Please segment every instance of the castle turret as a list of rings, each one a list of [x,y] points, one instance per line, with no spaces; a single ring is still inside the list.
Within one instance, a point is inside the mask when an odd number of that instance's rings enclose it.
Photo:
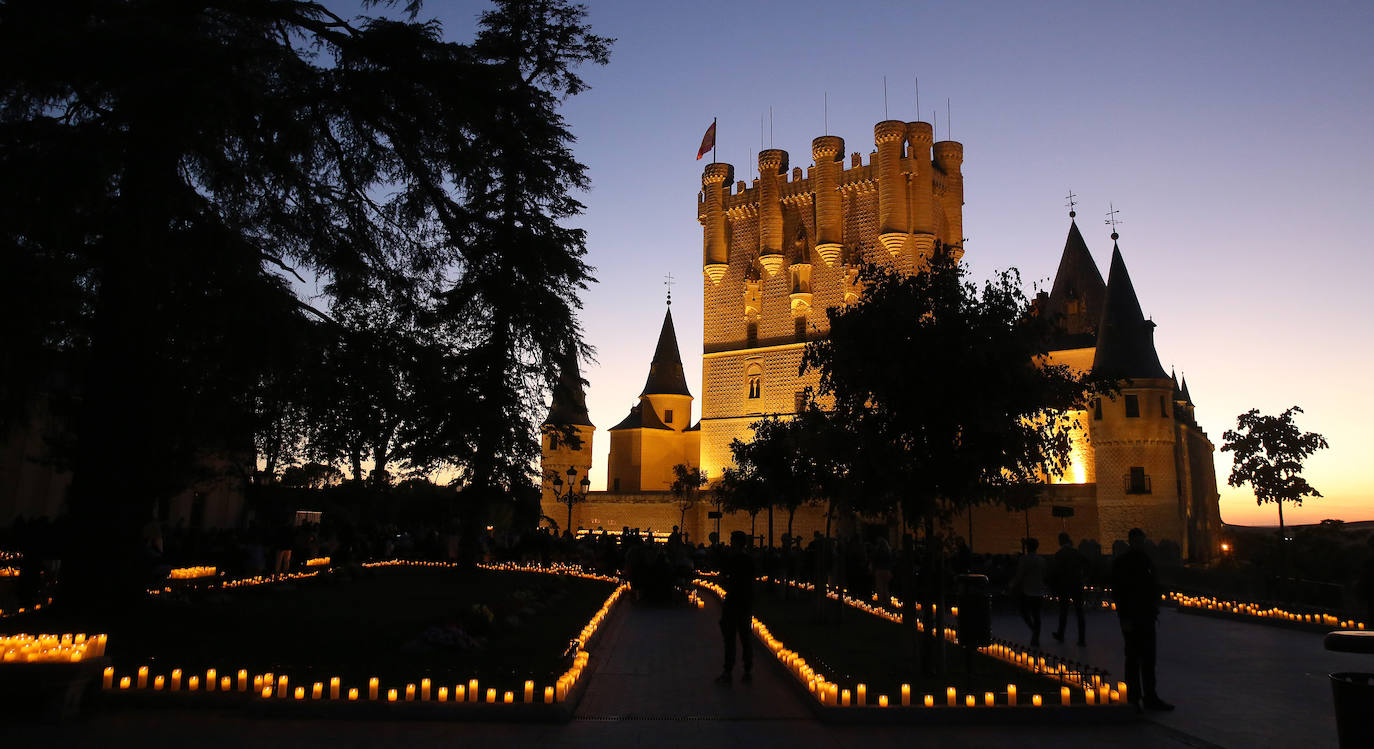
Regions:
[[[931,123],[919,122],[907,122],[906,131],[910,161],[910,206],[913,237],[913,252],[917,270],[923,267],[934,251],[937,228],[935,217],[935,202],[931,150],[933,143],[933,129]]]
[[[788,153],[780,149],[765,149],[758,154],[759,172],[759,186],[758,190],[759,210],[758,216],[760,245],[759,250],[759,260],[770,277],[780,271],[784,264],[783,245],[783,216],[780,189],[780,181],[788,168]]]
[[[964,201],[964,188],[962,170],[963,154],[963,144],[955,141],[942,141],[934,144],[933,149],[936,169],[940,172],[943,189],[937,192],[945,221],[943,242],[950,247],[956,260],[963,257],[962,208]]]
[[[733,178],[733,166],[725,163],[713,163],[706,166],[702,176],[702,203],[699,209],[699,218],[704,228],[704,272],[713,284],[719,282],[728,270],[729,256],[729,246],[724,209],[724,199],[728,185]]]
[[[699,465],[700,433],[691,429],[692,396],[686,382],[670,310],[665,315],[646,381],[638,400],[624,420],[609,429],[610,443],[607,471],[607,487],[612,492],[666,491],[673,480],[673,465]]]
[[[1066,349],[1085,348],[1095,344],[1102,315],[1106,286],[1075,222],[1071,220],[1071,224],[1052,287],[1042,311],[1046,315],[1061,320],[1065,333],[1056,344],[1056,348]]]
[[[649,373],[643,390],[640,395],[641,402],[649,401],[660,422],[677,431],[682,431],[689,426],[690,411],[693,398],[686,382],[670,309],[665,315]]]
[[[895,120],[886,120],[875,124],[874,138],[877,149],[878,177],[878,210],[879,240],[892,256],[898,256],[906,243],[910,229],[907,208],[907,186],[903,168],[903,145],[907,130],[906,123]]]
[[[567,509],[559,506],[558,495],[570,488],[580,492],[581,482],[590,478],[595,427],[590,420],[585,401],[584,382],[580,375],[575,352],[569,348],[562,357],[560,379],[553,389],[549,413],[542,427],[541,450],[541,512],[551,518],[561,518]]]
[[[812,150],[815,166],[812,178],[815,195],[816,239],[816,250],[828,266],[833,267],[839,262],[843,248],[843,200],[839,190],[839,176],[843,166],[844,140],[837,136],[821,136],[813,140]]]

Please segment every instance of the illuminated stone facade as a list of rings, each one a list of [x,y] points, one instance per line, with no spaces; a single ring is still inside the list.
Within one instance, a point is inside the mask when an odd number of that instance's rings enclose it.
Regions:
[[[817,383],[816,373],[797,374],[805,344],[829,333],[825,310],[858,299],[855,277],[862,262],[880,262],[908,273],[920,269],[937,249],[963,256],[963,144],[951,141],[933,142],[931,125],[888,120],[874,126],[874,151],[866,162],[858,152],[846,157],[843,138],[828,135],[813,140],[811,167],[789,167],[788,152],[772,148],[759,153],[759,179],[735,182],[733,166],[717,162],[704,167],[697,216],[703,228],[703,367],[701,420],[695,428],[664,416],[690,413],[691,394],[662,374],[681,364],[668,315],[644,392],[626,420],[612,429],[606,492],[594,492],[574,513],[574,525],[664,529],[681,519],[696,540],[715,528],[704,499],[683,516],[667,491],[674,463],[698,465],[714,480],[730,465],[729,442],[750,437],[752,423],[766,414],[795,414],[800,392]],[[1133,379],[1118,399],[1102,401],[1101,411],[1074,413],[1081,428],[1069,471],[1048,487],[1040,507],[1027,514],[984,508],[975,511],[970,536],[977,551],[1014,551],[1028,528],[1048,550],[1059,530],[1109,546],[1137,525],[1156,539],[1177,542],[1183,554],[1204,560],[1220,527],[1212,445],[1193,419],[1191,400],[1158,365],[1149,324],[1143,317],[1118,250],[1114,255],[1109,283],[1104,283],[1076,226],[1072,225],[1053,291],[1036,301],[1042,313],[1063,315],[1067,334],[1051,358],[1083,370],[1109,364]],[[794,521],[793,533],[805,537],[827,526],[818,508],[803,508]],[[750,518],[725,517],[721,531],[751,527]],[[774,539],[785,531],[785,518],[774,517]],[[563,465],[563,456],[550,454],[550,465]],[[753,522],[763,536],[765,516]],[[956,530],[969,523],[966,516],[955,520]]]

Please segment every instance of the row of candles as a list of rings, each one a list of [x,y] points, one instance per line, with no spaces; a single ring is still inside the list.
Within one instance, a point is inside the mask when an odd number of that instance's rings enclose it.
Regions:
[[[250,693],[263,699],[360,701],[365,694],[368,701],[413,701],[449,703],[480,703],[501,704],[562,702],[580,681],[590,663],[590,652],[585,649],[629,586],[621,583],[579,633],[571,666],[550,685],[537,692],[534,680],[526,680],[517,700],[517,691],[482,686],[476,678],[449,686],[435,684],[430,678],[384,690],[377,676],[370,678],[365,691],[359,687],[344,687],[339,676],[331,677],[328,682],[314,682],[309,686],[293,685],[288,675],[271,673],[251,674],[247,669],[239,669],[232,675],[210,668],[203,674],[184,674],[181,669],[173,669],[168,675],[152,674],[149,666],[140,666],[134,674],[119,676],[113,667],[105,668],[102,677],[103,689],[121,691],[150,689],[157,692]],[[561,565],[554,567],[503,564],[499,565],[479,565],[487,568],[584,577],[618,582],[613,578],[586,572],[577,567]],[[368,566],[440,567],[450,563],[403,560],[389,560]],[[105,638],[101,635],[100,647],[103,654]]]
[[[171,569],[168,574],[168,579],[177,580],[195,579],[209,577],[215,577],[218,573],[218,569],[214,566],[188,566],[190,567],[175,568]]]
[[[91,635],[67,633],[63,634],[21,634],[0,636],[0,663],[73,663],[104,655],[108,639],[106,634]]]
[[[869,704],[867,685],[859,682],[852,691],[828,680],[808,664],[802,655],[785,647],[784,643],[773,635],[762,621],[754,617],[751,624],[752,630],[785,668],[798,679],[821,704],[832,707],[892,707],[888,694],[878,694],[876,703]],[[1029,671],[1072,683],[1061,685],[1059,698],[1062,706],[1072,705],[1075,691],[1081,691],[1086,705],[1121,704],[1127,702],[1127,686],[1119,681],[1114,689],[1097,674],[1088,679],[1066,670],[1062,663],[1051,669],[1045,659],[1004,645],[994,644],[978,650]],[[989,692],[964,694],[961,699],[955,686],[947,686],[943,703],[946,707],[972,707],[1019,706],[1017,684],[1009,683],[1003,693]],[[901,615],[847,596],[843,599],[848,605],[895,622],[901,622]],[[911,708],[913,695],[910,684],[901,684],[898,706]],[[722,587],[710,580],[698,579],[695,583],[723,598],[725,593]],[[923,694],[921,706],[936,707],[936,694]],[[1032,694],[1029,704],[1035,707],[1044,706],[1042,694]],[[946,628],[945,635],[947,640],[958,641],[954,629]],[[829,598],[840,599],[839,592],[826,591]],[[794,585],[807,586],[811,584],[787,582]]]
[[[18,607],[17,609],[9,610],[0,609],[0,618],[5,618],[20,615],[32,611],[36,612],[48,605],[54,600],[50,597],[43,602],[35,603],[30,607]]]
[[[1346,629],[1365,630],[1366,626],[1365,622],[1353,619],[1347,619],[1324,613],[1300,613],[1277,607],[1254,603],[1220,599],[1214,597],[1187,595],[1176,592],[1169,592],[1166,597],[1180,608],[1186,608],[1220,612],[1229,614],[1295,623],[1309,624]]]

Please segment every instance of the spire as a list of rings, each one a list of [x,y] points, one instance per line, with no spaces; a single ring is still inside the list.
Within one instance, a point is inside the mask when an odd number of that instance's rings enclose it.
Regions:
[[[1159,361],[1153,342],[1154,323],[1145,319],[1119,248],[1114,244],[1113,253],[1098,334],[1093,370],[1113,376],[1129,378],[1168,378]]]
[[[1188,406],[1195,406],[1195,405],[1191,398],[1186,381],[1186,374],[1181,382],[1181,391],[1182,397]]]
[[[561,372],[559,381],[554,387],[549,415],[545,423],[557,425],[594,426],[590,420],[585,401],[584,382],[580,375],[576,356],[571,346],[564,351],[560,365]]]
[[[1066,338],[1061,344],[1065,347],[1085,347],[1093,345],[1101,317],[1106,285],[1075,222],[1071,218],[1071,223],[1064,248],[1046,308],[1047,314],[1061,318]]]
[[[646,383],[640,396],[651,395],[691,395],[686,382],[670,309],[666,313]]]

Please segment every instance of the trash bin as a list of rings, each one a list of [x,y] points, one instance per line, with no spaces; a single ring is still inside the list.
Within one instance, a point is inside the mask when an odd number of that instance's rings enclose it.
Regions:
[[[1374,674],[1366,673],[1340,672],[1330,674],[1339,746],[1343,749],[1367,749],[1374,746]]]
[[[992,643],[991,622],[991,597],[988,591],[988,578],[980,574],[964,574],[956,576],[956,595],[958,608],[957,633],[960,644],[966,647],[973,648],[985,646]]]

